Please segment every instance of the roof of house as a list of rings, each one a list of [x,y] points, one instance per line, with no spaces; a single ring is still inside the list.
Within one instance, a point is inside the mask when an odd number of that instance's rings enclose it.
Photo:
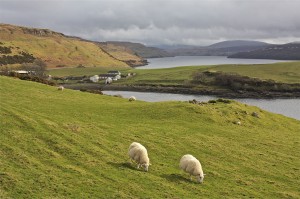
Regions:
[[[118,75],[115,74],[100,74],[99,77],[114,77]]]
[[[108,71],[108,73],[121,73],[118,71]]]

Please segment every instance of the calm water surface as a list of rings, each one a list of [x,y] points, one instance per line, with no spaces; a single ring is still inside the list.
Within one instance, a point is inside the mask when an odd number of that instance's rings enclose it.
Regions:
[[[247,104],[259,107],[263,109],[271,112],[280,114],[300,120],[300,99],[274,99],[270,100],[266,99],[234,99],[237,101]],[[102,91],[106,94],[111,95],[115,95],[119,94],[128,99],[131,96],[135,96],[139,100],[151,102],[168,101],[186,101],[194,99],[198,101],[206,101],[218,98],[213,96],[197,95],[187,95],[179,94],[157,93],[143,92],[121,91]]]
[[[147,59],[150,63],[148,65],[140,67],[137,68],[140,69],[149,69],[166,68],[170,68],[180,66],[205,65],[209,65],[230,64],[264,64],[280,62],[287,62],[287,60],[277,60],[255,59],[244,59],[232,58],[228,58],[225,56],[178,56],[176,57],[155,58]]]
[[[280,62],[287,62],[285,59],[284,61],[278,60],[252,59],[246,59],[228,58],[224,56],[179,56],[175,57],[157,58],[148,59],[149,65],[137,68],[142,69],[149,69],[166,68],[170,68],[180,66],[203,65],[233,64],[264,64]],[[247,104],[259,107],[263,109],[271,112],[280,114],[300,120],[300,99],[276,99],[272,100],[262,99],[235,99],[241,102]],[[105,94],[112,95],[120,94],[124,97],[128,98],[131,96],[135,96],[139,100],[151,102],[166,101],[186,101],[194,99],[198,101],[206,101],[217,98],[213,96],[195,95],[172,94],[164,93],[130,92],[132,91],[104,91]]]

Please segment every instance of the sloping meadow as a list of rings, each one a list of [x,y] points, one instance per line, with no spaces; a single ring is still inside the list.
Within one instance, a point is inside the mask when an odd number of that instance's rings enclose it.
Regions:
[[[232,101],[229,103],[223,102],[196,104],[185,102],[167,102],[151,103],[139,101],[130,102],[126,99],[81,92],[67,89],[60,91],[55,87],[0,76],[0,86],[1,133],[0,140],[0,198],[121,198],[218,198],[222,197],[235,198],[249,197],[262,198],[299,198],[300,168],[299,158],[300,124],[298,120],[267,112],[254,107]],[[199,159],[206,175],[202,185],[190,180],[188,175],[180,171],[178,166],[181,156],[189,153]],[[140,142],[148,149],[151,165],[148,172],[136,169],[136,165],[130,165],[127,153],[128,147],[133,141]],[[259,117],[252,116],[253,111],[258,113]]]

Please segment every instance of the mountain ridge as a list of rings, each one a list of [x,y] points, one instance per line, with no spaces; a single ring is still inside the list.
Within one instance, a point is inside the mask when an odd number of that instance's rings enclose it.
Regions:
[[[103,43],[110,44],[125,47],[125,48],[130,50],[135,54],[141,57],[146,58],[154,58],[167,57],[172,56],[165,50],[160,48],[147,46],[143,44],[139,43],[132,42],[126,41],[107,41]]]
[[[229,56],[229,58],[238,58],[257,59],[266,59],[285,60],[300,60],[300,43],[296,42],[291,42],[293,43],[289,43],[280,45],[274,45],[260,49],[258,49],[246,52],[240,52]]]
[[[0,47],[4,49],[10,49],[4,52],[0,51],[0,65],[8,65],[13,67],[27,62],[22,59],[22,54],[24,53],[29,56],[33,56],[35,58],[39,58],[46,63],[48,68],[65,67],[75,67],[80,65],[87,67],[129,67],[131,60],[127,60],[126,57],[122,60],[110,54],[99,46],[97,42],[91,41],[74,36],[68,36],[64,34],[47,29],[33,28],[2,23],[0,26],[0,36],[1,40]],[[132,55],[129,59],[138,60],[142,60],[140,57]],[[128,56],[131,53],[127,52]],[[26,59],[31,62],[31,59]]]
[[[263,46],[270,45],[270,44],[263,42],[251,40],[228,40],[220,42],[219,42],[212,44],[206,47],[217,48],[227,48],[231,47],[246,46]]]
[[[229,41],[224,41],[216,43],[206,46],[194,46],[183,48],[172,49],[167,49],[167,52],[174,56],[227,56],[240,52],[250,51],[262,48],[270,45],[272,45],[264,42],[245,40],[227,40]]]

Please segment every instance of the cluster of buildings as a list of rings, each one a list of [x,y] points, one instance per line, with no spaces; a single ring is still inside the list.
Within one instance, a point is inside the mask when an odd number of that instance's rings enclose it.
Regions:
[[[106,80],[105,81],[105,84],[109,84],[113,82],[111,81],[116,81],[120,79],[121,79],[121,73],[118,71],[109,71],[105,74],[95,75],[90,77],[89,80],[95,83],[102,79]]]

